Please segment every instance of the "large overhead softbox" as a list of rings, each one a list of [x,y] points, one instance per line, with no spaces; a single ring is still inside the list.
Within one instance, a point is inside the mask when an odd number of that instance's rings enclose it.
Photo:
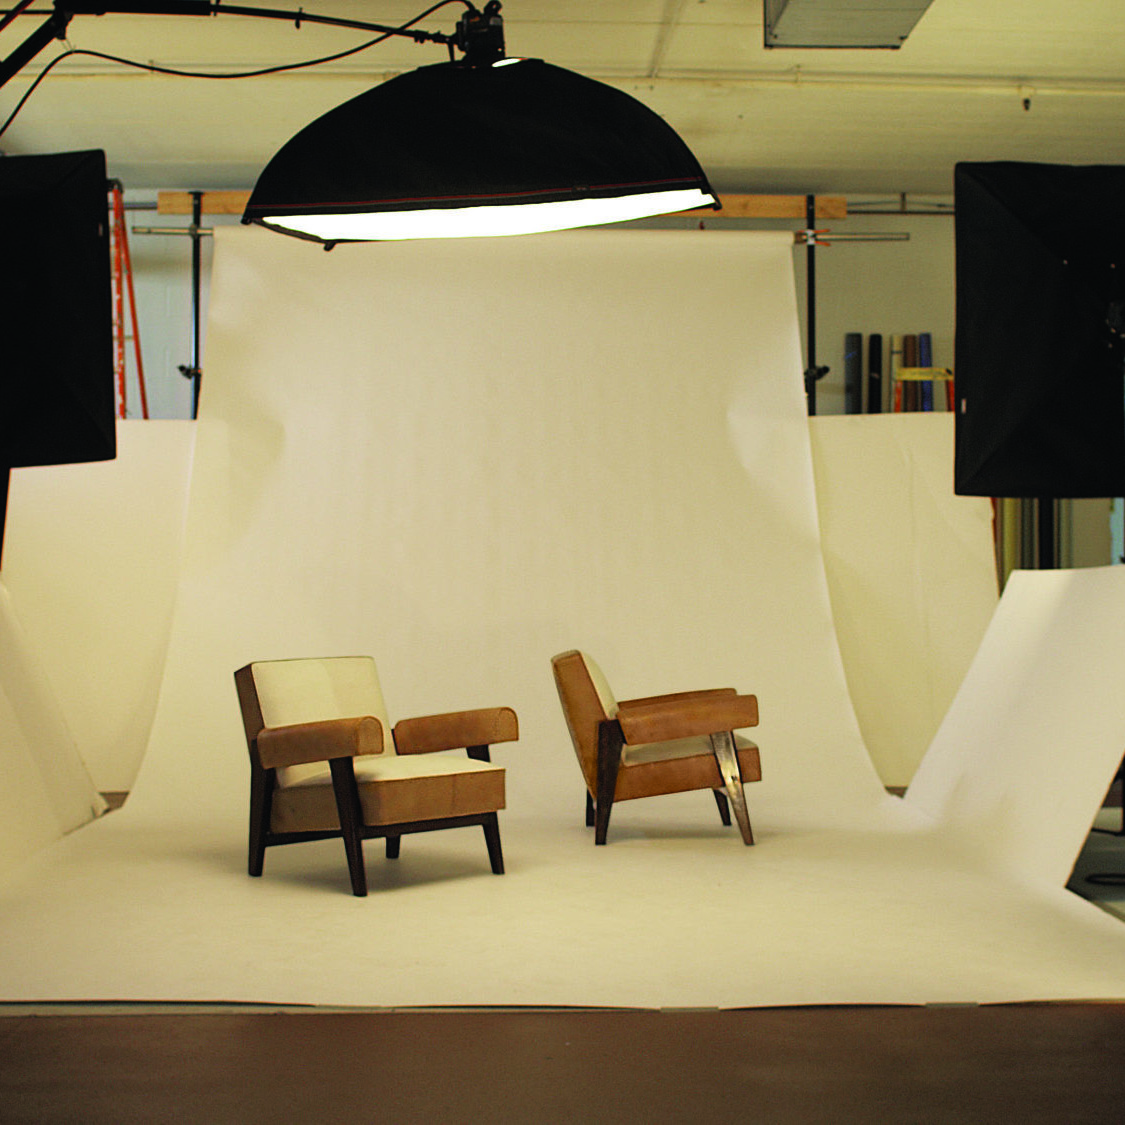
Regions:
[[[103,151],[89,151],[39,156],[8,156],[0,159],[0,261],[4,282],[0,319],[0,472],[15,467],[113,459],[116,453],[110,260],[108,239],[106,163]]]
[[[955,175],[956,241],[956,388],[957,394],[955,490],[959,494],[1005,497],[1114,497],[1125,492],[1125,167],[1078,167],[1010,162],[958,164]]]

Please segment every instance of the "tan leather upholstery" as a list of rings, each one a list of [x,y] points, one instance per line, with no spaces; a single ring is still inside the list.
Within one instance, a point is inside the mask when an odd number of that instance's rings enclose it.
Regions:
[[[607,710],[594,685],[587,662],[580,651],[572,650],[555,656],[552,660],[556,686],[563,712],[584,779],[591,794],[596,791],[598,734],[598,722],[614,717]]]
[[[266,768],[289,767],[319,763],[338,757],[353,757],[361,755],[382,755],[384,743],[382,723],[371,715],[357,718],[333,719],[262,729],[257,736],[257,745],[261,763]],[[295,770],[286,774],[290,785],[299,778]]]
[[[626,742],[630,744],[664,742],[671,740],[687,740],[719,730],[734,730],[758,725],[758,712],[756,696],[724,695],[713,696],[694,695],[685,698],[636,704],[619,709],[618,714]]]
[[[507,707],[456,712],[401,720],[394,728],[394,742],[398,754],[415,754],[452,749],[489,745],[518,739],[518,721],[515,711]]]

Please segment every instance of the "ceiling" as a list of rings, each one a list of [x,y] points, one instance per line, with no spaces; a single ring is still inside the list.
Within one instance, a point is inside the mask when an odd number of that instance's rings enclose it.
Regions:
[[[503,5],[508,53],[541,58],[609,82],[633,94],[666,118],[688,142],[720,192],[949,194],[956,161],[1008,159],[1068,163],[1125,163],[1125,12],[1121,0],[934,0],[900,50],[765,50],[760,0],[509,0]],[[277,76],[231,81],[163,77],[78,55],[59,64],[38,88],[0,142],[8,154],[104,148],[113,174],[129,188],[247,188],[276,148],[308,121],[387,76],[448,57],[444,48],[394,39],[343,61]],[[365,41],[363,33],[226,15],[214,18],[110,16],[73,18],[68,45],[215,74],[325,55]],[[270,5],[390,24],[405,22],[425,7],[425,0],[276,0]],[[61,49],[55,44],[0,91],[0,120],[7,116],[42,65]],[[0,52],[5,56],[42,21],[28,14],[0,33]],[[419,24],[450,33],[462,8],[452,4]],[[831,0],[841,6],[864,7],[864,0]]]

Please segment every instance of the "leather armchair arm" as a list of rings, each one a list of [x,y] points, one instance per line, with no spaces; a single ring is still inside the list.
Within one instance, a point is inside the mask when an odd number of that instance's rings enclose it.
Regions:
[[[627,708],[665,702],[674,702],[706,697],[738,695],[735,688],[719,688],[675,693],[634,699],[630,700],[618,701],[618,708]]]
[[[498,742],[518,740],[518,720],[515,711],[509,707],[498,707],[471,710],[405,719],[395,725],[393,734],[398,754],[412,754],[491,745]]]
[[[257,734],[256,742],[259,758],[263,767],[270,768],[325,761],[337,758],[383,752],[383,734],[381,721],[371,716],[365,716],[312,722],[264,729]]]
[[[756,696],[724,693],[698,696],[688,699],[633,705],[619,711],[617,718],[627,744],[651,743],[736,730],[758,725],[758,708]]]

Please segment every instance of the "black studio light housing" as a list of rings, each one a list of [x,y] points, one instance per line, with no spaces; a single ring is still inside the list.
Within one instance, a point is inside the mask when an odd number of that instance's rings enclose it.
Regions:
[[[122,13],[187,17],[235,16],[344,27],[378,34],[359,51],[394,35],[448,46],[450,61],[399,75],[322,116],[286,143],[260,174],[242,221],[330,245],[345,241],[516,234],[602,224],[721,205],[694,156],[673,129],[647,106],[617,89],[539,60],[506,57],[500,2],[491,0],[479,11],[469,0],[453,34],[420,30],[413,25],[441,5],[398,27],[320,14],[226,3],[222,0],[128,0],[114,4],[96,0],[56,0],[45,21],[0,64],[0,87],[49,44],[64,38],[74,16]],[[21,15],[43,14],[23,0],[0,18],[0,30]],[[102,54],[112,61],[170,74],[200,75]],[[331,61],[332,56],[249,73],[270,73]],[[63,57],[101,53],[72,48],[50,62],[30,89]]]
[[[505,58],[500,4],[492,1],[480,12],[470,7],[451,42],[465,53],[459,60],[423,67],[389,80],[320,117],[285,144],[261,173],[242,220],[326,244],[349,241],[520,234],[624,221],[652,215],[720,205],[696,159],[672,127],[639,101],[609,86],[539,60]]]

